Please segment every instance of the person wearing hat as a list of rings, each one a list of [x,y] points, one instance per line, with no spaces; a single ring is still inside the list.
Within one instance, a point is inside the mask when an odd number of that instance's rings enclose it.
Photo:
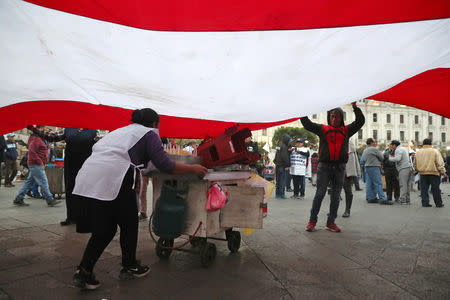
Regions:
[[[404,204],[410,204],[410,188],[411,174],[410,163],[409,157],[408,150],[400,145],[400,142],[396,140],[392,140],[389,146],[394,152],[394,154],[389,156],[389,161],[395,162],[397,171],[399,175],[400,193],[399,202],[397,203]]]
[[[149,267],[141,264],[136,258],[136,252],[138,237],[138,199],[134,189],[137,172],[147,167],[150,162],[161,171],[174,174],[183,174],[192,173],[202,177],[206,174],[207,170],[204,166],[176,163],[170,160],[163,147],[159,134],[159,115],[153,110],[149,108],[134,110],[131,116],[133,124],[114,130],[101,139],[93,146],[91,156],[86,160],[76,176],[75,185],[72,193],[88,198],[92,203],[92,234],[87,244],[81,261],[73,277],[74,285],[81,288],[94,290],[100,286],[93,273],[94,266],[105,249],[114,237],[118,226],[120,227],[120,242],[122,253],[122,268],[119,275],[119,279],[130,279],[143,277],[149,273]]]
[[[4,186],[7,187],[13,187],[12,181],[13,181],[17,174],[17,156],[18,158],[17,144],[14,139],[15,136],[14,133],[9,133],[8,135],[7,133],[6,147],[4,155],[5,165],[5,181]]]
[[[310,157],[310,153],[308,148],[303,147],[304,143],[303,139],[300,138],[296,140],[296,147],[292,150],[290,158],[291,162],[290,172],[293,181],[294,193],[290,198],[295,198],[299,199],[304,198],[305,194],[305,175],[306,177],[308,167],[311,168],[311,164],[309,163]]]

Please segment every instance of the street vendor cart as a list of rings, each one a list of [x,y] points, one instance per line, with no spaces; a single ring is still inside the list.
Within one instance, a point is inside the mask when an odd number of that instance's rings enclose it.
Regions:
[[[180,191],[185,191],[185,198],[187,206],[182,235],[186,235],[189,239],[182,246],[189,244],[193,247],[188,250],[178,247],[174,247],[174,239],[160,237],[156,245],[156,254],[162,259],[167,259],[173,250],[178,250],[199,253],[202,266],[207,267],[214,261],[216,254],[216,245],[207,241],[211,239],[227,241],[230,252],[237,252],[240,246],[241,240],[240,232],[232,229],[237,228],[262,228],[263,212],[265,193],[264,187],[250,185],[248,181],[255,173],[243,165],[234,165],[212,170],[202,179],[192,175],[176,175],[157,173],[152,174],[153,190],[153,212],[161,193],[164,184],[168,184]],[[215,182],[220,183],[221,187],[228,192],[228,201],[223,208],[215,211],[209,211],[205,210],[208,189]],[[152,235],[152,224],[150,219],[149,229]]]

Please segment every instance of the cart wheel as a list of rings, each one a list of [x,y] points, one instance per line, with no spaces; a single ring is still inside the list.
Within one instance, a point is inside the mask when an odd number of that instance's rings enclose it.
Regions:
[[[155,247],[156,252],[157,256],[161,259],[168,259],[172,251],[171,249],[165,249],[160,247],[159,245],[166,247],[173,247],[174,241],[173,239],[166,239],[160,238],[159,237],[158,242]]]
[[[229,249],[231,253],[235,253],[239,250],[241,241],[241,235],[239,231],[230,231],[232,232],[228,232],[227,236],[228,248]]]
[[[200,247],[198,246],[202,245],[203,242],[201,238],[195,237],[190,241],[191,246],[194,247]]]
[[[210,266],[214,260],[216,256],[216,248],[215,244],[211,243],[205,243],[201,249],[200,251],[201,265],[206,268]]]

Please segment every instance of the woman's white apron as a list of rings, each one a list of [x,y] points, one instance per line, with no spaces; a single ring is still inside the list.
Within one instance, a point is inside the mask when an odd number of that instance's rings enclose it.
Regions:
[[[76,177],[73,193],[79,195],[106,201],[114,200],[117,196],[126,173],[130,166],[139,167],[132,164],[128,152],[145,134],[151,130],[156,131],[156,129],[147,127],[137,124],[131,124],[111,132],[104,137],[95,144],[91,155],[85,162]]]

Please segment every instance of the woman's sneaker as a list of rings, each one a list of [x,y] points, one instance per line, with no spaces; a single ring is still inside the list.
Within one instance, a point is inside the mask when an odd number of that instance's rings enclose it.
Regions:
[[[144,265],[140,265],[140,263],[136,261],[135,265],[130,266],[126,267],[123,267],[121,271],[120,270],[119,278],[123,280],[133,279],[136,278],[140,278],[146,276],[150,271],[149,267]]]
[[[88,273],[84,271],[79,267],[77,267],[77,269],[74,275],[73,276],[73,284],[77,287],[84,289],[90,290],[94,290],[98,288],[101,285],[99,281],[97,281],[93,272],[89,273]]]

